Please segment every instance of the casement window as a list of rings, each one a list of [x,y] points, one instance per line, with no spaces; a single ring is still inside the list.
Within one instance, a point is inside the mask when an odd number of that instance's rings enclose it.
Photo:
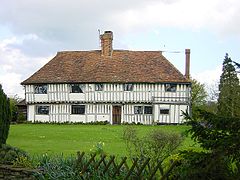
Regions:
[[[103,86],[104,88],[103,84],[95,84],[95,91],[103,91]]]
[[[34,93],[37,94],[47,94],[47,85],[46,84],[43,84],[39,85],[35,85],[34,88]]]
[[[123,87],[124,91],[133,91],[133,84],[124,84]]]
[[[85,105],[72,105],[71,108],[71,114],[85,114]]]
[[[141,106],[134,106],[134,114],[143,114],[143,107]]]
[[[71,84],[71,93],[83,93],[85,86],[82,84]]]
[[[165,108],[160,108],[160,114],[170,115],[169,114],[169,109]]]
[[[165,84],[165,91],[168,92],[176,92],[177,84],[173,84],[169,83],[167,84]]]
[[[134,106],[134,114],[152,114],[152,106]]]
[[[36,108],[36,114],[39,115],[49,115],[49,106],[43,105],[37,105]]]
[[[144,106],[144,114],[152,114],[153,109],[152,106]]]

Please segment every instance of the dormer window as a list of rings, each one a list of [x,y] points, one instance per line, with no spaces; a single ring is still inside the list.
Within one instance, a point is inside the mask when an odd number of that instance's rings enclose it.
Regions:
[[[82,84],[72,84],[71,87],[71,93],[83,93],[84,85]]]
[[[173,84],[169,83],[167,84],[165,84],[165,91],[168,92],[176,92],[177,84]]]
[[[133,84],[124,84],[123,87],[124,91],[133,91]]]
[[[47,94],[47,85],[45,84],[41,84],[43,85],[35,85],[34,88],[34,93],[37,94]]]
[[[95,91],[103,91],[103,86],[104,88],[103,84],[95,84]]]

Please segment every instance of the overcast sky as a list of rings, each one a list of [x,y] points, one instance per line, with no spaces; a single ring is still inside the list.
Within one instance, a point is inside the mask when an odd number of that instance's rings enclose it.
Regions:
[[[0,82],[3,86],[5,92],[10,96],[17,94],[24,98],[24,92],[20,83],[31,75],[51,59],[58,51],[67,50],[87,50],[100,49],[99,45],[98,28],[103,32],[110,29],[114,34],[114,49],[145,50],[156,50],[167,51],[163,54],[184,74],[184,67],[185,59],[184,48],[191,48],[191,76],[203,83],[209,84],[217,82],[221,73],[221,66],[226,52],[231,58],[239,63],[240,59],[240,0],[128,0],[123,0],[119,1],[109,0],[6,0],[0,0]],[[178,51],[181,53],[172,53]]]

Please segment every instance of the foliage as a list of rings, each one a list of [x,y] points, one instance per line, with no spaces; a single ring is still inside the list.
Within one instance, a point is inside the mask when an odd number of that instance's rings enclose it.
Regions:
[[[90,149],[91,154],[92,153],[96,153],[97,155],[101,155],[105,154],[103,147],[104,147],[105,143],[100,141],[101,142],[98,142],[95,146],[94,144],[92,149]]]
[[[13,167],[18,167],[31,168],[31,169],[35,168],[34,164],[31,159],[27,156],[23,156],[21,155],[17,157],[13,162]]]
[[[80,173],[75,169],[76,158],[71,156],[67,157],[65,157],[62,155],[49,156],[48,154],[44,154],[41,156],[36,156],[34,160],[35,162],[39,162],[38,163],[39,168],[43,171],[42,178],[43,179],[81,179]]]
[[[9,98],[10,104],[10,111],[11,117],[10,118],[12,122],[16,122],[18,117],[18,111],[17,104],[19,99],[16,95],[12,98]]]
[[[158,161],[162,162],[174,152],[181,143],[183,139],[181,135],[176,133],[169,133],[159,130],[154,130],[150,132],[145,136],[144,137],[140,137],[137,135],[137,131],[131,126],[127,126],[124,131],[123,135],[123,139],[124,139],[129,153],[132,158],[135,156],[141,159],[151,158],[151,159],[156,161],[152,163],[157,163]]]
[[[23,112],[20,112],[18,115],[18,123],[21,123],[26,122],[26,118]]]
[[[191,80],[192,85],[191,90],[191,101],[192,113],[193,117],[197,117],[198,115],[196,111],[196,109],[202,107],[200,108],[205,108],[206,106],[206,100],[207,96],[208,96],[206,91],[205,88],[204,84],[202,84],[196,80],[194,79]]]
[[[227,53],[223,62],[223,66],[222,73],[220,79],[219,89],[218,108],[218,113],[223,116],[233,117],[236,116],[240,117],[240,90],[239,79],[238,79],[236,70],[230,57],[229,57]]]
[[[9,100],[5,94],[4,93],[1,84],[0,85],[0,146],[1,148],[2,144],[6,144],[7,137],[8,137],[10,122],[10,109]]]
[[[191,125],[191,129],[188,130],[188,133],[191,134],[193,139],[200,144],[200,146],[206,151],[202,152],[184,151],[181,154],[183,159],[181,163],[178,167],[175,172],[175,176],[179,179],[190,179],[188,178],[197,179],[234,179],[240,175],[240,143],[239,139],[240,135],[240,118],[234,117],[225,117],[208,112],[199,109],[198,111],[200,119],[195,119],[189,116],[186,111],[185,116],[187,125]]]
[[[1,149],[0,147],[0,163],[3,164],[13,164],[15,160],[19,157],[27,157],[27,156],[26,152],[23,151],[15,147],[14,147],[7,145],[4,144],[4,146],[3,144]]]

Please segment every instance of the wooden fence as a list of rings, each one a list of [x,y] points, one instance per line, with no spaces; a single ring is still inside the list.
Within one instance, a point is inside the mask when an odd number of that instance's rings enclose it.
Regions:
[[[162,165],[162,161],[154,161],[157,163],[152,163],[150,158],[145,159],[143,160],[136,158],[131,159],[131,162],[127,161],[127,157],[122,157],[121,160],[117,160],[115,156],[109,156],[103,155],[97,156],[97,154],[91,154],[90,157],[86,156],[84,152],[78,152],[77,155],[76,167],[77,167],[83,179],[92,177],[91,174],[98,173],[98,176],[107,177],[105,176],[115,179],[115,178],[120,179],[159,179],[163,180],[164,179],[168,179],[169,174],[176,165],[177,161],[171,162],[169,167],[165,171]]]

